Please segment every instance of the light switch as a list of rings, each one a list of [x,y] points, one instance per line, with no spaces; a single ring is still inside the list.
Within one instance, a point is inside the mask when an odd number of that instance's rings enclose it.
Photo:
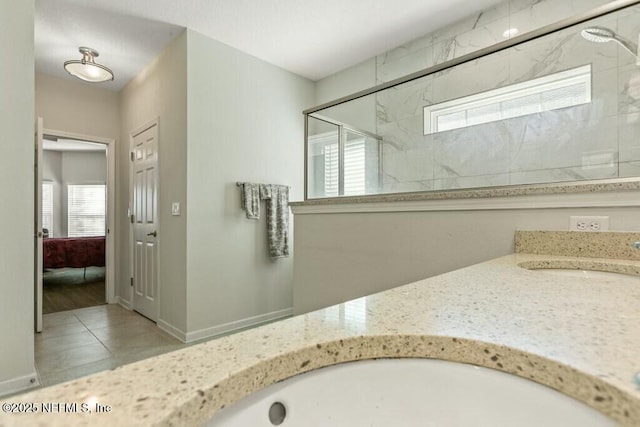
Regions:
[[[180,203],[178,202],[174,202],[172,203],[171,214],[174,216],[179,216],[180,214]]]

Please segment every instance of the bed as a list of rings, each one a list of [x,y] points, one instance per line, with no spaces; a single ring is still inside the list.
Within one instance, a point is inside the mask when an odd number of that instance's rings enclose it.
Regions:
[[[80,268],[85,268],[91,266],[105,266],[105,236],[97,237],[59,238],[43,238],[43,260],[44,268],[61,268],[65,267]]]

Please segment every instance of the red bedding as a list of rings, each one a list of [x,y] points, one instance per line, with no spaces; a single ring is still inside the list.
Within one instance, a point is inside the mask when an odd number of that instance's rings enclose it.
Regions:
[[[105,266],[105,237],[83,237],[79,238],[43,238],[43,256],[44,268],[59,268],[66,267],[81,268],[91,266]]]

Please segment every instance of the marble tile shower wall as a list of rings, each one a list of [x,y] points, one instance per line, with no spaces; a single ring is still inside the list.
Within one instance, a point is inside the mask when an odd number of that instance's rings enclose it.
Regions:
[[[577,29],[568,29],[551,36],[376,94],[376,131],[383,139],[383,192],[417,191],[630,176],[640,176],[640,70],[633,57],[613,43],[589,43],[582,39]],[[503,40],[503,32],[509,28],[516,28],[523,33],[608,3],[602,0],[510,0],[441,30],[429,34],[376,57],[376,83],[382,83],[488,46]],[[592,64],[592,100],[590,104],[423,136],[423,106],[531,79],[585,64]],[[608,27],[635,43],[640,31],[640,6],[635,6],[579,26],[598,25]]]

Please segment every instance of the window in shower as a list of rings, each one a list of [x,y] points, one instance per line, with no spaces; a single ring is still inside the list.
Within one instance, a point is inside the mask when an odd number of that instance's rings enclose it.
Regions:
[[[591,65],[586,65],[515,84],[424,107],[424,135],[456,129],[553,110],[585,104],[591,102]]]

